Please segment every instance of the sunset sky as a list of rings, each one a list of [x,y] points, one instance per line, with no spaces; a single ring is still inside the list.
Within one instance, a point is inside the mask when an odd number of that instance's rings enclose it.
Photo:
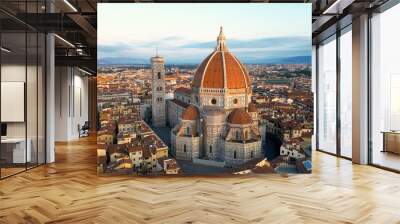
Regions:
[[[255,63],[287,57],[310,56],[311,52],[311,4],[265,4],[261,3],[243,4],[145,4],[137,4],[106,3],[98,5],[98,57],[100,62],[147,63],[150,57],[155,54],[156,48],[158,48],[158,52],[166,58],[167,63],[198,63],[212,51],[215,46],[220,26],[223,26],[228,48],[246,63]]]

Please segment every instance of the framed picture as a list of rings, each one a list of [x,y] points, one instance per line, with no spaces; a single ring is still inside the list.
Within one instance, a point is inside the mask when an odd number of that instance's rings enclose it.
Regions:
[[[276,173],[310,173],[312,169],[311,156],[311,145],[313,133],[313,96],[311,85],[311,4],[114,4],[98,4],[98,126],[98,172],[102,175],[125,173],[129,175],[197,175],[220,174]]]

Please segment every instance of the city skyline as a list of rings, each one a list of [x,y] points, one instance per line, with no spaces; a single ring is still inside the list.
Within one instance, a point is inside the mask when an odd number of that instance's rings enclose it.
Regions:
[[[99,4],[99,19],[98,56],[99,64],[148,64],[151,56],[155,55],[157,47],[160,55],[164,55],[167,64],[198,64],[215,46],[215,38],[220,26],[224,27],[228,47],[233,52],[245,63],[310,63],[311,53],[311,16],[309,4],[305,4],[300,6],[286,5],[278,7],[274,4],[249,4],[245,5],[227,4],[212,5],[206,4],[189,4],[177,7],[173,4],[161,5],[153,4],[149,6],[145,4]],[[160,17],[166,18],[161,21],[153,18],[151,14],[156,14]],[[309,22],[305,22],[304,16],[309,17]],[[114,15],[118,8],[119,16]],[[136,23],[131,21],[144,21]]]

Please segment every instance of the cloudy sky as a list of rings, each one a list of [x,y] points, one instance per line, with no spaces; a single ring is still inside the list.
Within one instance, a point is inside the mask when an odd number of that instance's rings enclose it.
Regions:
[[[167,63],[182,64],[197,64],[212,51],[215,46],[220,26],[223,26],[228,48],[238,56],[244,63],[268,63],[279,59],[295,57],[309,57],[311,53],[311,4],[183,4],[116,4],[105,3],[98,5],[98,56],[100,63],[148,63],[151,56],[157,51],[166,58]]]

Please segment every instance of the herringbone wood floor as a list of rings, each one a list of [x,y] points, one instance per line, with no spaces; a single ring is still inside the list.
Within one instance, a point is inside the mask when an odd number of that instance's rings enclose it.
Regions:
[[[314,163],[314,170],[312,175],[296,175],[285,177],[274,175],[263,175],[215,178],[208,177],[168,178],[98,177],[96,173],[96,144],[94,138],[63,144],[57,144],[57,163],[43,166],[19,175],[0,181],[0,223],[179,223],[374,223],[400,223],[400,175],[371,167],[354,165],[348,161],[317,152],[313,155]]]

